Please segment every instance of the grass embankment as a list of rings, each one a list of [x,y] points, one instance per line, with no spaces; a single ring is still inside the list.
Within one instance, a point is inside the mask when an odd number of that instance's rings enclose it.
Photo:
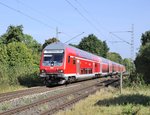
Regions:
[[[25,89],[38,86],[42,86],[43,84],[43,83],[40,78],[36,75],[29,75],[31,76],[26,76],[24,77],[19,79],[19,83],[18,83],[11,85],[7,83],[3,84],[5,83],[0,83],[0,93],[3,93],[15,91]]]
[[[28,88],[27,87],[19,85],[12,85],[14,86],[6,85],[0,85],[0,93],[3,93],[15,91],[20,90]]]
[[[57,114],[58,115],[121,115],[150,115],[150,86],[145,86],[141,87],[127,88],[123,89],[123,93],[122,96],[118,90],[110,87],[105,89],[102,89],[99,91],[94,95],[92,95],[76,104],[74,106],[71,110],[62,111]]]

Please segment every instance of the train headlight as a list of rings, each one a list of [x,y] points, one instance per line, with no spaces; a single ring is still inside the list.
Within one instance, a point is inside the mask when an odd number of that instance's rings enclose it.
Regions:
[[[63,73],[65,71],[63,70],[58,70],[58,73]]]
[[[45,73],[45,70],[41,70],[41,73]]]

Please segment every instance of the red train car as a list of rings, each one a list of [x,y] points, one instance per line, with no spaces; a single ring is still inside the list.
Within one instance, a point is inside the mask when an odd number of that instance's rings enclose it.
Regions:
[[[57,42],[49,45],[43,50],[40,62],[40,76],[45,82],[46,83],[52,83],[63,84],[66,82],[73,82],[78,80],[82,80],[89,79],[96,77],[111,75],[116,74],[120,72],[124,72],[125,71],[125,67],[122,65],[116,63],[109,60],[95,55],[79,49],[73,47],[60,42]]]

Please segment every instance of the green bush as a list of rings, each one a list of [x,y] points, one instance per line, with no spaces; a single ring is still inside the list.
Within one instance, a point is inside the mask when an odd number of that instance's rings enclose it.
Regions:
[[[144,79],[143,80],[143,75],[135,72],[132,72],[129,77],[126,78],[123,83],[124,87],[137,87],[146,85]]]
[[[40,55],[37,54],[39,53],[35,53],[33,54],[31,49],[27,48],[27,46],[23,43],[17,42],[13,42],[6,45],[0,45],[0,66],[0,84],[5,84],[14,85],[19,84],[28,86],[32,86],[41,81],[37,81],[39,80],[37,76],[37,75],[39,72],[39,68],[38,68],[39,63],[38,63],[40,59]],[[36,83],[34,83],[35,81]]]
[[[7,46],[7,51],[8,59],[8,63],[7,61],[9,68],[9,81],[11,85],[16,84],[18,84],[18,77],[24,76],[26,74],[32,73],[32,69],[31,68],[33,65],[33,59],[31,53],[31,51],[27,48],[25,44],[17,42],[12,42],[14,43],[9,43]]]
[[[8,79],[7,81],[8,77],[8,66],[7,62],[8,60],[7,51],[7,47],[4,45],[0,44],[0,84],[5,83],[3,84],[8,83]]]
[[[31,85],[34,81],[37,82],[36,80],[38,80],[37,74],[39,73],[39,69],[40,53],[41,45],[35,40],[34,40],[32,36],[28,35],[23,33],[23,27],[22,25],[18,26],[14,26],[10,25],[7,30],[4,34],[0,36],[0,85],[12,85],[23,84],[21,85],[27,84],[25,85],[29,84],[29,80]],[[21,78],[22,80],[22,81],[20,80]],[[33,80],[30,80],[31,79]]]

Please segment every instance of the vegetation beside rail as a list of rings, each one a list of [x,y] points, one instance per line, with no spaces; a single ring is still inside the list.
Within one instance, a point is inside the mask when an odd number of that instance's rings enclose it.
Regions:
[[[0,85],[1,89],[0,91],[3,92],[22,88],[23,86],[25,87],[29,87],[33,86],[38,85],[39,80],[37,80],[37,76],[40,58],[40,51],[41,45],[29,35],[23,33],[23,26],[9,26],[7,30],[4,34],[0,36]]]
[[[102,89],[95,94],[90,96],[84,100],[82,100],[78,103],[74,105],[72,109],[64,111],[60,111],[57,115],[146,115],[150,114],[150,89],[149,91],[150,86],[144,86],[140,87],[128,87],[124,89],[123,88],[123,93],[121,96],[119,90],[115,89],[111,87],[104,89]]]
[[[23,31],[23,27],[22,25],[18,26],[14,26],[10,25],[5,33],[0,36],[0,85],[1,89],[0,92],[6,92],[11,90],[12,88],[12,91],[24,87],[29,87],[42,85],[42,83],[38,77],[39,71],[39,65],[41,53],[42,49],[48,45],[49,44],[58,41],[60,41],[56,38],[51,38],[47,40],[44,41],[46,42],[42,45],[35,40],[32,36],[24,33]],[[95,35],[92,34],[87,37],[83,38],[79,45],[81,49],[88,51],[101,56],[106,57],[107,53],[108,53],[109,49],[105,41],[102,41],[95,36]],[[91,44],[88,45],[89,41]],[[95,46],[95,41],[97,41]]]
[[[38,77],[39,71],[39,63],[42,49],[48,45],[49,44],[58,41],[60,41],[56,38],[51,38],[47,40],[44,41],[46,42],[42,45],[35,40],[32,36],[24,33],[23,31],[23,27],[22,25],[18,26],[14,26],[10,25],[7,30],[4,34],[0,36],[0,85],[1,89],[0,92],[4,92],[18,89],[26,87],[29,87],[42,85],[42,83]],[[126,66],[127,71],[132,71],[132,73],[130,77],[131,83],[135,83],[142,82],[149,84],[150,82],[149,76],[150,74],[149,67],[150,69],[150,31],[146,31],[148,32],[143,33],[141,37],[141,46],[134,62],[135,66],[131,61],[132,60],[125,58],[124,60],[118,53],[114,52],[109,52],[109,48],[107,45],[106,41],[102,41],[94,35],[92,34],[85,37],[80,41],[78,45],[74,44],[70,44],[70,45],[95,54],[100,56],[105,57],[111,60],[122,64]],[[141,77],[136,77],[136,76],[140,76]]]

